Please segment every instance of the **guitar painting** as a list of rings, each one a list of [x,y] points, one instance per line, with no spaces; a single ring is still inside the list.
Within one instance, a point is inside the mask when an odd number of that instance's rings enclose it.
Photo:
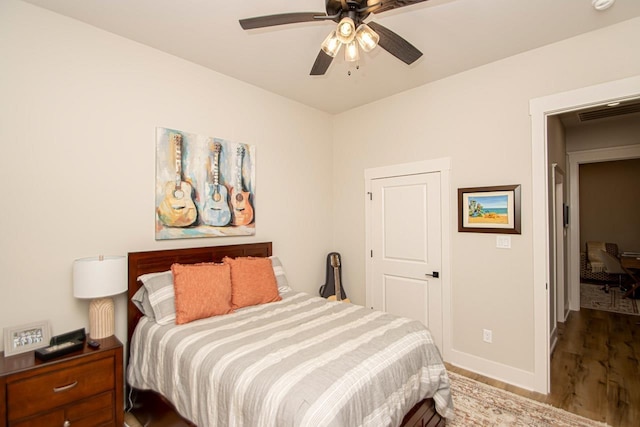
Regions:
[[[250,199],[250,192],[244,190],[242,173],[242,169],[245,150],[244,146],[239,145],[237,149],[236,178],[234,186],[231,190],[231,198],[230,196],[232,211],[232,225],[237,226],[249,225],[253,220],[254,214],[253,208]]]
[[[213,179],[213,183],[208,185],[208,192],[205,204],[202,213],[202,221],[206,224],[212,226],[224,226],[228,225],[231,219],[231,211],[228,202],[228,192],[226,187],[219,182],[219,176],[220,154],[222,146],[219,142],[215,142],[213,156],[213,169],[212,173]]]
[[[161,222],[167,226],[174,227],[187,227],[194,223],[197,217],[197,210],[192,198],[192,186],[187,182],[183,181],[182,174],[182,135],[174,133],[170,135],[170,140],[174,147],[175,161],[175,180],[167,182],[165,186],[164,198],[157,209],[158,216]]]
[[[256,149],[253,145],[226,140],[222,138],[175,129],[156,126],[155,201],[153,207],[155,219],[154,224],[156,240],[206,238],[233,236],[247,236],[256,234],[256,213],[255,209],[256,185],[255,171]]]

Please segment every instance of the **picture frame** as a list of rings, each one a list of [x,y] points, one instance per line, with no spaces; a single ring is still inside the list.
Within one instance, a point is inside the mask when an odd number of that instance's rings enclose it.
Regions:
[[[15,355],[38,349],[49,345],[51,337],[51,326],[49,321],[40,321],[11,327],[5,327],[3,331],[4,341],[4,356],[6,357]]]
[[[458,188],[458,232],[465,232],[511,234],[521,234],[521,185],[514,185],[462,188]]]

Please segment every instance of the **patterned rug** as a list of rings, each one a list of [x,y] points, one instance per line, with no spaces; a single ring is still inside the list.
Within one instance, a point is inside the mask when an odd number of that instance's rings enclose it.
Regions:
[[[128,412],[126,412],[124,416],[124,426],[127,427],[143,427],[143,425],[138,421],[134,415]]]
[[[609,293],[605,293],[602,289],[603,285],[595,284],[581,283],[580,288],[580,307],[619,313],[623,314],[640,315],[637,304],[637,300],[628,298],[622,298],[623,294],[618,287],[611,287]]]
[[[606,424],[590,420],[549,405],[545,404],[502,390],[487,385],[457,374],[449,372],[455,409],[455,419],[451,422],[447,422],[446,427],[495,426],[524,427],[599,427],[606,426]]]

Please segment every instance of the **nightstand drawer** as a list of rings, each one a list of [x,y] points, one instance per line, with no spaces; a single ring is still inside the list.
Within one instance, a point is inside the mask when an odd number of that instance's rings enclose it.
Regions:
[[[109,391],[98,396],[90,398],[80,402],[72,404],[66,411],[66,419],[70,421],[73,427],[84,426],[91,426],[104,425],[106,422],[113,421],[113,409],[114,399],[113,392]]]
[[[113,390],[115,385],[114,370],[114,358],[105,358],[91,363],[82,364],[35,376],[7,384],[8,420],[14,420],[29,416],[65,405],[106,391]]]
[[[62,427],[67,420],[72,427],[95,427],[114,424],[112,407],[113,401],[113,392],[107,392],[97,396],[72,404],[69,408],[55,410],[42,415],[15,422],[10,422],[10,427]]]
[[[40,416],[31,418],[27,420],[13,423],[13,422],[9,424],[9,427],[41,427],[48,426],[52,427],[57,426],[64,426],[64,411],[62,410],[46,413]]]

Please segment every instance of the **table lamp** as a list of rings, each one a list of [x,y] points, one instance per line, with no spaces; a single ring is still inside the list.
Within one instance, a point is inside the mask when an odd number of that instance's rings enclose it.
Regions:
[[[73,275],[74,297],[84,299],[92,299],[89,310],[89,330],[92,338],[97,339],[108,337],[115,334],[114,303],[111,296],[119,294],[127,290],[127,261],[125,256],[100,256],[74,260]]]

